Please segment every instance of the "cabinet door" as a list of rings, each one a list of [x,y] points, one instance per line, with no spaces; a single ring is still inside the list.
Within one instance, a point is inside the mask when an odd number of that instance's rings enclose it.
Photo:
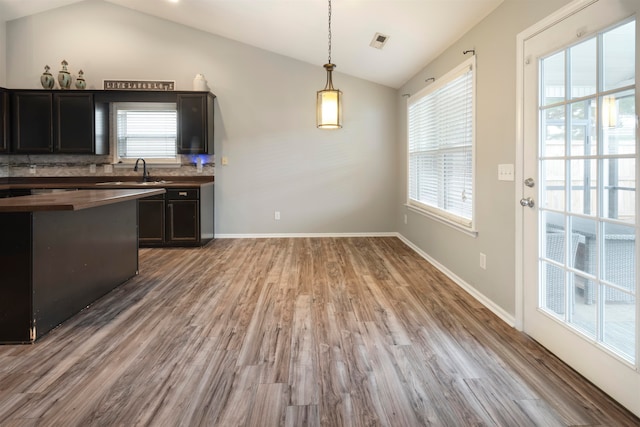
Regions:
[[[199,202],[196,200],[170,200],[167,205],[167,243],[180,244],[198,244],[200,239],[199,224]]]
[[[8,95],[5,90],[0,88],[0,153],[6,153],[8,150],[8,139],[7,135],[8,127],[7,123],[8,117]]]
[[[213,146],[213,97],[206,93],[197,93],[193,94],[177,94],[178,123],[178,154],[212,154]]]
[[[158,195],[139,200],[138,205],[138,224],[139,246],[152,246],[163,245],[165,238],[165,206],[164,195]]]
[[[95,153],[94,135],[94,108],[93,95],[90,93],[62,93],[54,95],[55,141],[55,150],[60,153],[92,154]]]
[[[36,93],[14,92],[11,97],[11,114],[12,118],[11,122],[12,126],[11,130],[13,147],[12,151],[16,153],[49,153],[53,151],[52,136],[52,93]]]

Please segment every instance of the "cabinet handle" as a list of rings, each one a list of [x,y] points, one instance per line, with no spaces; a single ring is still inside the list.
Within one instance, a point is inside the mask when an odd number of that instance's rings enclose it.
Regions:
[[[187,195],[187,192],[179,192],[178,195],[184,197],[188,196]]]

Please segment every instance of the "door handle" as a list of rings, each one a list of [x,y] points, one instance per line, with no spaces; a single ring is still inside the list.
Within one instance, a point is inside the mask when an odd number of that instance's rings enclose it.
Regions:
[[[533,208],[535,205],[535,203],[533,199],[529,197],[525,198],[522,198],[520,201],[521,206],[525,207],[529,206],[527,207]]]

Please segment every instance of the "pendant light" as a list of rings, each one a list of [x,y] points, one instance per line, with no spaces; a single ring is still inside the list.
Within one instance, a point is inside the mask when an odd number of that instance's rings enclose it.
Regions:
[[[613,96],[604,97],[602,104],[602,111],[603,125],[604,127],[613,128],[617,127],[618,109],[616,103],[616,98]]]
[[[332,15],[331,0],[328,0],[328,63],[324,65],[327,73],[326,87],[323,90],[317,91],[316,118],[317,127],[321,129],[338,129],[342,127],[342,92],[333,87],[332,76],[332,72],[337,65],[331,63],[331,41],[332,36],[331,29],[331,17]]]

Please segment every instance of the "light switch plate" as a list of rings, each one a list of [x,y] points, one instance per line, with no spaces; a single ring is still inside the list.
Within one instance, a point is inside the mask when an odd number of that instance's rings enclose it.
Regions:
[[[503,181],[514,181],[514,165],[512,164],[499,164],[498,167],[498,180]]]

